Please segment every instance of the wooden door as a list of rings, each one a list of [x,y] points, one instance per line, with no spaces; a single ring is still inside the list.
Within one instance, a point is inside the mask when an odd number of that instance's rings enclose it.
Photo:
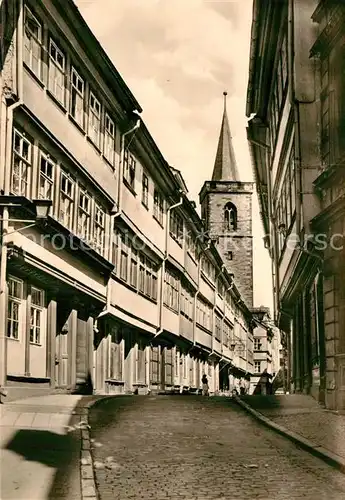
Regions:
[[[69,319],[70,313],[70,309],[58,303],[57,310],[57,327],[55,353],[55,379],[57,387],[67,387],[70,382],[69,360],[70,354],[70,324]]]

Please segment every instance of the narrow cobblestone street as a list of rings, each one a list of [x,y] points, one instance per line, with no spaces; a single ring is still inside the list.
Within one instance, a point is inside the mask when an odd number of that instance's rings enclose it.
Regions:
[[[139,397],[121,397],[105,400],[93,408],[90,415],[91,435],[93,442],[93,455],[96,471],[96,482],[101,500],[110,499],[174,499],[199,500],[227,498],[249,500],[253,499],[268,500],[330,499],[339,500],[345,498],[345,476],[275,433],[263,427],[227,398],[207,398],[188,396],[159,396]]]

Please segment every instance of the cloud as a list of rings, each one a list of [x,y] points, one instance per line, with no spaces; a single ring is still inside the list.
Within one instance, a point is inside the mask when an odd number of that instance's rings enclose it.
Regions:
[[[198,194],[205,180],[211,179],[223,109],[223,90],[228,91],[227,108],[237,161],[243,180],[253,180],[246,136],[245,102],[249,62],[249,52],[252,0],[75,0],[83,16],[143,108],[143,117],[154,139],[167,161],[181,171],[187,183],[191,198],[198,202]],[[255,259],[259,265],[256,271],[258,281],[270,273],[269,260],[261,242],[262,231],[257,202],[254,198],[254,229]],[[271,302],[266,290],[256,286],[257,299],[259,303]]]

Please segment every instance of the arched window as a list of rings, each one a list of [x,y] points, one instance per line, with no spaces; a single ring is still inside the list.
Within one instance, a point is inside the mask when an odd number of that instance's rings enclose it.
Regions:
[[[234,204],[233,204],[229,202],[225,205],[224,210],[224,220],[225,230],[228,231],[236,231],[237,229],[237,210]]]

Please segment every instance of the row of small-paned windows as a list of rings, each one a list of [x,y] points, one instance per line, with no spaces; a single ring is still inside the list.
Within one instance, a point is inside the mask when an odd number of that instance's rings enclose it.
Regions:
[[[232,342],[232,338],[233,330],[230,324],[229,324],[225,321],[223,321],[223,344],[229,348],[230,348]]]
[[[186,231],[186,242],[187,250],[190,254],[196,261],[197,258],[197,245],[196,238],[192,232],[191,229],[187,228]]]
[[[194,316],[194,297],[192,294],[185,286],[181,285],[181,289],[180,310],[181,314],[191,321],[193,320]]]
[[[327,56],[326,58],[322,60],[321,67],[321,151],[322,161],[323,165],[328,166],[330,159],[330,103],[329,80],[329,60]]]
[[[289,233],[289,231],[296,208],[296,172],[294,158],[294,148],[292,148],[287,165],[286,172],[284,177],[280,194],[277,200],[276,209],[276,218],[278,227],[280,226],[285,229],[279,232],[279,241],[280,251],[282,250],[285,240]]]
[[[210,331],[212,331],[212,319],[213,309],[211,305],[205,302],[198,297],[196,306],[197,310],[197,315],[196,319],[197,323],[204,327],[205,328]]]
[[[179,308],[179,280],[170,270],[166,270],[165,273],[164,299],[164,304],[174,310],[178,312]]]
[[[105,236],[106,214],[100,205],[77,179],[55,159],[42,149],[38,149],[38,165],[33,165],[33,143],[24,133],[14,129],[13,136],[13,154],[11,188],[12,194],[31,197],[30,188],[34,179],[33,170],[37,169],[38,185],[38,198],[43,199],[51,199],[53,203],[51,214],[63,225],[103,255],[105,250]]]
[[[286,91],[288,79],[288,60],[287,37],[287,29],[285,29],[285,34],[283,38],[279,53],[277,69],[274,78],[270,103],[268,111],[268,118],[270,134],[271,151],[273,152],[277,134],[284,98]]]
[[[123,232],[121,235],[115,232],[114,236],[112,256],[112,260],[115,265],[115,272],[118,277],[142,294],[155,301],[157,300],[157,274],[158,266],[142,252],[138,251],[135,246]]]
[[[262,345],[261,338],[254,338],[254,350],[259,351],[262,349]]]
[[[219,342],[221,339],[221,335],[222,327],[221,325],[222,321],[220,317],[216,315],[215,320],[215,337]]]
[[[201,261],[201,268],[205,275],[213,282],[215,282],[216,274],[216,269],[214,265],[212,264],[208,258],[204,256]]]
[[[68,109],[71,116],[75,121],[88,135],[97,148],[101,149],[105,158],[113,165],[115,161],[115,125],[110,115],[87,83],[70,60],[67,53],[62,49],[54,38],[49,35],[46,41],[43,35],[44,31],[43,24],[26,5],[24,21],[24,62],[42,82],[45,78],[43,74],[43,61],[47,66],[48,75],[45,83],[49,91],[60,104]]]
[[[181,216],[177,213],[176,214],[176,210],[172,210],[170,213],[170,234],[173,239],[180,245],[184,244],[183,243],[184,229],[183,220]]]
[[[26,284],[26,292],[24,295],[24,281],[15,277],[9,277],[8,282],[8,303],[7,326],[6,334],[8,338],[21,341],[26,331],[26,326],[29,322],[29,339],[32,344],[40,345],[45,342],[46,326],[46,314],[45,293],[42,289]]]

